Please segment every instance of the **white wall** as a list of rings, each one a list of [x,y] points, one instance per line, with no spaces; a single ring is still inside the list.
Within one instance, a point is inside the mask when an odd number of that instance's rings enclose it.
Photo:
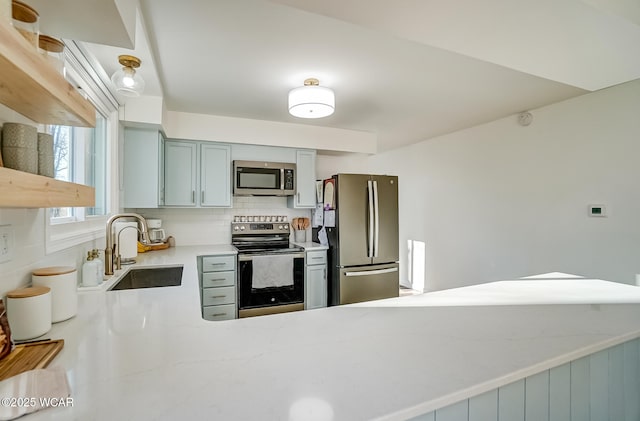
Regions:
[[[73,266],[80,269],[86,255],[86,251],[95,248],[104,248],[104,240],[98,246],[94,240],[62,251],[46,255],[45,250],[45,225],[46,209],[0,208],[0,225],[11,225],[14,233],[15,247],[12,261],[0,263],[0,299],[8,292],[19,287],[27,286],[31,281],[31,271],[37,268],[52,266]],[[23,116],[5,107],[0,104],[0,126],[5,122],[16,122],[38,126]],[[40,132],[44,127],[38,125]]]
[[[316,179],[325,179],[329,178],[333,175],[340,173],[361,173],[366,174],[370,172],[369,167],[369,159],[370,155],[357,153],[337,155],[333,154],[324,154],[320,152],[317,154],[316,165]]]
[[[411,239],[426,242],[425,290],[436,290],[545,272],[560,271],[625,283],[635,283],[635,274],[640,271],[640,82],[635,81],[532,111],[533,123],[527,127],[519,126],[514,116],[370,157],[371,172],[398,174],[400,193],[400,240],[402,248]],[[610,215],[606,218],[587,217],[587,204],[605,204]],[[406,276],[406,251],[401,251],[401,279]]]

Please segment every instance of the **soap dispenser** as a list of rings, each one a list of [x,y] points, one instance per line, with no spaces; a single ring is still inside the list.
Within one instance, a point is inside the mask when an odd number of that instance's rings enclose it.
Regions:
[[[90,250],[87,254],[87,259],[83,265],[82,272],[82,284],[86,287],[95,286],[99,285],[98,272],[98,262],[94,259],[93,254]]]
[[[98,262],[97,279],[98,284],[102,283],[104,278],[105,271],[104,270],[104,263],[100,256],[100,251],[97,249],[92,250],[94,260]]]

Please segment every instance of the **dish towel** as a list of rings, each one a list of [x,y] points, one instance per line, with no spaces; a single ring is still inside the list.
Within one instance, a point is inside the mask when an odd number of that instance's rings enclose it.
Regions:
[[[293,285],[293,257],[289,255],[267,255],[263,256],[256,256],[252,258],[253,275],[252,278],[252,288],[257,289],[272,287],[279,287]]]
[[[12,420],[27,414],[52,406],[64,406],[70,394],[70,389],[64,369],[60,366],[55,368],[30,370],[4,380],[0,382],[0,399],[4,400],[0,408],[0,420]]]

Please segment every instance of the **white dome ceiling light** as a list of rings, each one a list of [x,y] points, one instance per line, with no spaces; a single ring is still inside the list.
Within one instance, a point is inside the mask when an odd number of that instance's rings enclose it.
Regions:
[[[115,86],[117,92],[125,96],[132,97],[140,96],[144,90],[145,83],[142,77],[136,72],[136,68],[140,67],[141,61],[139,58],[129,55],[120,55],[118,58],[120,64],[124,67],[113,74],[111,79]]]
[[[321,118],[329,116],[335,111],[335,98],[334,93],[331,89],[319,86],[319,81],[314,78],[309,78],[304,81],[304,86],[290,90],[288,101],[290,114],[296,117],[303,118]]]

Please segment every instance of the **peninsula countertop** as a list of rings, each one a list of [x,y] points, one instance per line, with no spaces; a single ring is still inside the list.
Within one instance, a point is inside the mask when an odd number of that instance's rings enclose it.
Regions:
[[[630,304],[598,304],[597,296],[588,304],[453,306],[419,305],[420,298],[429,302],[430,294],[344,306],[218,322],[203,321],[200,314],[196,255],[236,253],[231,246],[193,247],[188,246],[140,254],[138,266],[183,264],[184,268],[182,286],[120,291],[95,290],[80,293],[78,316],[54,326],[48,337],[65,339],[65,347],[52,364],[66,369],[74,401],[73,407],[45,409],[23,418],[28,421],[69,419],[88,420],[194,420],[205,419],[236,420],[305,420],[311,414],[320,420],[406,419],[478,394],[560,364],[640,336],[640,288],[600,281]]]

